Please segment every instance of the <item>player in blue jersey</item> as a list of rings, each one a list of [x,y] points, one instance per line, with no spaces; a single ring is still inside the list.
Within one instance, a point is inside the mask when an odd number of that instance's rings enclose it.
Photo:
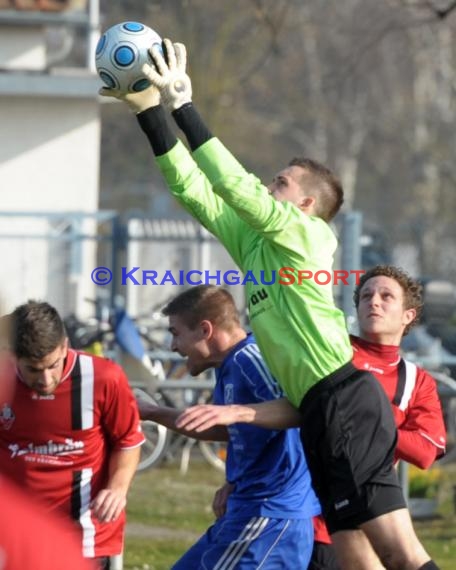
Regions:
[[[201,439],[227,441],[226,484],[215,496],[214,509],[218,519],[196,543],[172,568],[180,570],[211,568],[264,569],[290,568],[290,559],[294,568],[307,568],[313,545],[312,517],[321,510],[312,488],[298,430],[267,430],[246,424],[237,424],[228,427],[218,426],[205,432],[185,434]],[[169,329],[172,335],[172,349],[187,357],[187,367],[193,376],[211,367],[215,367],[216,383],[213,397],[214,403],[223,404],[262,402],[282,397],[283,393],[267,368],[253,337],[243,329],[233,298],[225,289],[203,285],[186,290],[170,302],[164,310],[169,319]],[[180,413],[177,409],[154,406],[139,400],[141,419],[153,420],[176,430],[175,421]],[[217,507],[221,497],[229,493],[225,513]]]

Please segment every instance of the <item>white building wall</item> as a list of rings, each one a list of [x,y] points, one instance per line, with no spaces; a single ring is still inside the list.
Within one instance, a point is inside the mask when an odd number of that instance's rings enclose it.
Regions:
[[[6,311],[30,298],[47,299],[63,313],[73,311],[82,316],[92,314],[94,308],[83,299],[95,297],[95,289],[89,275],[96,264],[96,244],[94,240],[70,241],[73,222],[87,235],[97,231],[93,218],[83,219],[80,213],[96,214],[98,208],[100,132],[99,104],[97,94],[99,80],[91,69],[49,68],[47,60],[55,60],[55,54],[46,54],[46,26],[63,26],[71,32],[71,14],[17,13],[0,11],[0,249],[4,279],[0,285],[0,294],[5,297]],[[12,215],[21,212],[52,213],[49,217]],[[84,20],[84,14],[77,13],[78,25]]]
[[[49,210],[78,210],[90,212],[96,211],[98,204],[99,158],[100,123],[98,103],[94,100],[83,100],[68,98],[34,97],[0,97],[0,136],[7,144],[0,145],[0,178],[1,208],[8,210],[42,211]]]

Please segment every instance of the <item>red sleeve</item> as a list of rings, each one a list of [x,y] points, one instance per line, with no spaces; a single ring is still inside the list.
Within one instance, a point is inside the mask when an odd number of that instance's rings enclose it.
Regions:
[[[428,468],[436,459],[445,453],[446,441],[446,433],[443,415],[435,380],[425,371],[418,368],[416,384],[403,422],[398,427],[398,442],[396,450],[396,459],[402,459],[424,469]]]
[[[432,443],[416,432],[399,429],[398,432],[398,441],[395,456],[395,460],[403,460],[423,469],[428,469],[438,457],[439,449]]]
[[[102,422],[104,426],[108,437],[114,449],[126,449],[136,447],[144,443],[145,438],[142,432],[137,404],[127,378],[121,367],[114,363],[105,361],[110,367],[102,372],[106,378],[106,397]]]

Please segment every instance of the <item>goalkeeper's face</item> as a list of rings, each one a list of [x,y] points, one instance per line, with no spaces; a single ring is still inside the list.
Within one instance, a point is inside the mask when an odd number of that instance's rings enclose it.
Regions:
[[[316,199],[307,195],[303,187],[303,169],[299,166],[293,165],[286,168],[276,174],[271,182],[268,186],[269,193],[278,201],[285,202],[289,202],[295,205],[307,213],[312,213],[308,208],[314,204]]]

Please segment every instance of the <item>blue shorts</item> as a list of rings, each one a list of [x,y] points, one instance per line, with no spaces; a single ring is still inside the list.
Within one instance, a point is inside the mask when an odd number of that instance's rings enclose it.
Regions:
[[[256,570],[260,568],[264,570],[290,569],[290,560],[293,560],[293,568],[307,568],[311,556],[313,545],[313,528],[312,519],[277,519],[259,516],[248,518],[240,518],[233,516],[226,515],[213,524],[207,531],[173,566],[171,570]]]

